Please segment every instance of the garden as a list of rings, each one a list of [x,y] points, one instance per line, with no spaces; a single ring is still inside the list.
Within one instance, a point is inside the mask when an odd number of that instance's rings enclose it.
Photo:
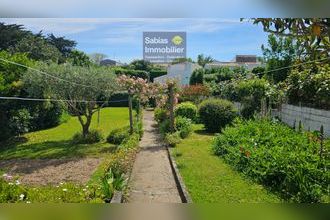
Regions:
[[[35,34],[18,25],[0,25],[0,48],[0,202],[25,203],[79,203],[109,203],[117,192],[125,194],[128,189],[128,181],[144,130],[143,125],[143,107],[152,108],[161,140],[157,140],[159,149],[146,149],[155,154],[165,144],[176,164],[193,202],[199,203],[236,202],[267,202],[330,203],[330,185],[329,164],[330,140],[327,134],[329,123],[325,119],[317,129],[312,129],[301,120],[288,125],[275,111],[280,109],[283,104],[312,108],[319,112],[329,111],[330,107],[330,79],[328,26],[320,19],[252,19],[256,25],[262,25],[269,34],[268,44],[262,46],[263,57],[258,58],[262,65],[249,70],[243,66],[235,68],[223,67],[197,69],[192,73],[189,85],[180,86],[174,78],[162,84],[153,83],[153,78],[166,74],[164,67],[142,60],[136,60],[125,66],[100,66],[101,53],[90,56],[76,49],[76,42],[65,38],[52,35]],[[203,67],[214,60],[209,56],[199,55],[196,62]],[[182,62],[193,59],[182,59],[172,63]]]
[[[267,45],[262,45],[264,66],[249,70],[243,67],[235,68],[224,67],[195,70],[190,79],[190,84],[182,87],[178,86],[167,92],[166,102],[161,103],[155,110],[155,118],[158,122],[160,131],[166,144],[171,148],[171,153],[175,160],[188,190],[194,202],[271,202],[328,203],[330,190],[329,161],[330,139],[326,137],[324,128],[330,125],[325,121],[313,131],[299,120],[287,125],[277,116],[272,114],[273,109],[277,109],[284,103],[326,110],[330,107],[330,92],[329,57],[315,48],[301,47],[301,42],[306,40],[307,36],[291,37],[300,26],[291,27],[297,19],[293,19],[289,25],[285,19],[256,19],[255,23],[262,23],[270,33]],[[272,30],[274,22],[290,33],[283,36],[279,28]],[[312,37],[316,34],[320,41],[326,41],[320,32],[312,33]],[[300,30],[308,35],[307,30]],[[305,56],[301,57],[302,52]]]

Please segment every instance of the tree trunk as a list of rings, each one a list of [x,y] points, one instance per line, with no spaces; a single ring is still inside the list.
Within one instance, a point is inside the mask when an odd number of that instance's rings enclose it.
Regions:
[[[174,116],[174,90],[173,86],[170,86],[169,91],[169,103],[170,101],[169,105],[170,119],[170,129],[171,133],[173,133],[175,129],[174,126],[174,119],[175,121]]]
[[[128,99],[129,103],[129,114],[130,130],[130,134],[133,134],[133,120],[132,105],[132,95],[129,93]]]

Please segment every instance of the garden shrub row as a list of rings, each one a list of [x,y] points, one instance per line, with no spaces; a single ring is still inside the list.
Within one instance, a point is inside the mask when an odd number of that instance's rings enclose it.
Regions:
[[[221,134],[216,137],[213,146],[214,154],[221,156],[224,160],[235,168],[254,180],[268,187],[272,190],[280,194],[285,200],[297,202],[320,202],[325,201],[329,202],[329,186],[330,182],[329,169],[329,160],[326,156],[330,149],[329,142],[323,145],[324,151],[320,155],[320,139],[314,134],[297,132],[285,125],[272,121],[259,119],[254,121],[250,120],[245,122],[240,121],[236,121],[234,126],[226,127]]]

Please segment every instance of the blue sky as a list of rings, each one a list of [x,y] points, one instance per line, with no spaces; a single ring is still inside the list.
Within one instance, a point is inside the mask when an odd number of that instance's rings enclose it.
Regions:
[[[211,56],[217,60],[224,61],[229,61],[237,54],[250,54],[261,55],[261,45],[267,43],[267,34],[263,31],[261,26],[254,25],[250,22],[242,22],[238,19],[223,19],[175,18],[124,18],[54,18],[2,18],[0,21],[7,23],[12,23],[23,24],[28,29],[37,32],[41,30],[45,33],[53,33],[57,36],[64,36],[78,42],[77,48],[89,54],[95,52],[106,54],[109,58],[118,60],[122,62],[129,62],[135,59],[142,59],[142,35],[143,31],[187,31],[187,56],[196,59],[197,55],[202,53]]]

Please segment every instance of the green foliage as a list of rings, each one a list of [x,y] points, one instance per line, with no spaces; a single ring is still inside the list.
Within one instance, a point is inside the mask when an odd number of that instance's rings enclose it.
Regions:
[[[155,108],[154,112],[154,116],[155,120],[159,123],[161,123],[167,119],[168,119],[168,115],[166,109],[160,108]]]
[[[35,35],[29,35],[22,39],[13,47],[9,49],[12,53],[25,53],[27,54],[29,58],[36,60],[43,61],[49,61],[58,62],[61,56],[61,54],[56,47],[48,43],[43,37],[38,35],[34,36]]]
[[[176,117],[175,120],[175,130],[179,132],[179,136],[183,139],[188,137],[191,134],[192,130],[192,123],[191,119],[183,117]]]
[[[89,57],[84,52],[76,50],[72,50],[70,53],[68,61],[74,66],[88,67],[91,66],[92,62],[91,62]]]
[[[189,102],[185,102],[178,104],[175,109],[175,116],[180,116],[191,119],[191,120],[195,121],[197,116],[197,108],[193,103]]]
[[[48,73],[52,73],[53,76],[63,79],[63,80],[55,80],[42,74],[35,74],[35,71],[30,70],[25,74],[23,80],[26,87],[26,91],[33,96],[40,96],[40,90],[47,91],[47,94],[41,94],[50,98],[64,100],[62,104],[69,109],[72,114],[78,116],[78,119],[81,124],[83,133],[87,133],[90,126],[93,114],[95,113],[100,106],[96,101],[100,101],[102,96],[102,100],[107,100],[118,87],[115,82],[115,75],[110,73],[106,67],[95,67],[93,66],[89,67],[73,66],[68,64],[62,65],[52,64],[48,65],[40,63],[37,68]],[[77,100],[85,100],[90,102],[77,102]],[[63,81],[76,82],[74,83],[63,83]]]
[[[196,104],[200,103],[201,101],[210,95],[210,90],[207,86],[200,84],[196,84],[198,85],[189,85],[183,86],[181,90],[180,89],[179,98],[180,102],[184,102],[188,101],[192,102]]]
[[[167,145],[171,147],[174,147],[181,142],[180,133],[178,132],[174,132],[176,133],[167,133],[165,136],[164,140]]]
[[[298,55],[300,53],[298,47],[295,43],[292,38],[288,37],[284,38],[285,37],[277,37],[271,34],[268,38],[268,49],[263,44],[262,47],[263,52],[266,62],[266,70],[271,72],[266,73],[268,79],[275,83],[277,83],[285,80],[290,72],[290,68],[282,68],[285,67],[291,66]]]
[[[120,144],[126,139],[129,137],[129,127],[126,126],[126,127],[115,129],[111,131],[107,138],[107,142],[113,144],[119,145]]]
[[[253,68],[251,72],[259,78],[262,78],[264,76],[266,69],[267,68],[259,66],[254,68]]]
[[[17,43],[18,42],[24,38],[33,34],[29,31],[24,29],[23,25],[13,24],[6,24],[2,22],[0,22],[0,50],[6,50],[10,48],[10,47],[14,47]]]
[[[60,60],[60,63],[63,63],[70,55],[70,54],[74,49],[74,48],[77,44],[75,41],[67,39],[64,37],[57,37],[53,34],[49,34],[46,39],[48,43],[54,46],[61,52],[62,56]]]
[[[329,22],[329,18],[256,18],[254,20],[254,24],[262,24],[265,31],[276,34],[276,35],[289,37],[293,38],[297,41],[297,45],[303,45],[303,48],[307,55],[313,59],[315,59],[321,55],[325,55],[328,56],[330,47],[329,40],[329,28],[330,30]]]
[[[166,133],[170,132],[170,121],[171,120],[167,119],[163,121],[162,121],[159,126],[159,127],[160,132],[164,137]]]
[[[130,68],[131,69],[136,70],[145,71],[149,72],[152,68],[153,67],[152,63],[148,62],[150,61],[140,60],[135,60],[131,62],[129,66]]]
[[[330,65],[326,64],[328,65],[324,65],[312,68],[313,67],[305,67],[302,69],[296,69],[291,72],[287,80],[287,96],[290,103],[295,104],[303,103],[303,104],[314,107],[330,109]]]
[[[190,58],[175,58],[172,62],[172,64],[177,64],[187,62],[192,62],[194,61]]]
[[[197,58],[197,62],[200,66],[205,67],[205,66],[207,63],[211,63],[215,60],[210,56],[204,56],[204,54],[199,54]]]
[[[9,128],[13,131],[14,131],[16,135],[25,133],[29,131],[31,118],[29,111],[26,109],[19,109],[21,110],[13,111],[15,112],[11,114],[11,117],[9,121]]]
[[[243,122],[237,121],[233,127],[228,127],[223,130],[222,134],[218,135],[214,142],[213,149],[216,154],[224,158],[225,161],[254,180],[265,185],[280,194],[285,199],[298,202],[318,202],[330,199],[325,195],[329,195],[329,176],[326,171],[326,159],[320,159],[319,153],[320,145],[317,137],[312,134],[297,132],[286,126],[273,122],[265,120]]]
[[[198,69],[194,70],[190,78],[189,84],[191,85],[202,84],[203,84],[204,72],[204,70],[202,69]]]
[[[98,130],[90,130],[85,136],[80,132],[76,133],[73,137],[72,140],[73,144],[90,144],[97,143],[103,140],[103,136],[101,132]]]
[[[170,148],[170,152],[174,157],[179,169],[180,173],[186,184],[187,189],[194,203],[262,203],[277,203],[281,201],[277,196],[271,193],[259,184],[253,182],[246,178],[227,164],[223,159],[209,152],[214,138],[214,135],[202,131],[203,125],[199,124],[193,126],[194,131],[188,138],[183,139],[181,143],[177,144],[175,148]]]
[[[235,109],[233,104],[229,101],[221,99],[207,99],[202,102],[199,107],[198,111],[200,120],[201,120],[205,127],[207,131],[212,132],[220,132],[222,128],[226,126],[231,123],[236,116],[236,109]]]
[[[150,70],[150,81],[152,82],[155,80],[153,79],[167,74],[167,70],[165,69],[154,69]]]

